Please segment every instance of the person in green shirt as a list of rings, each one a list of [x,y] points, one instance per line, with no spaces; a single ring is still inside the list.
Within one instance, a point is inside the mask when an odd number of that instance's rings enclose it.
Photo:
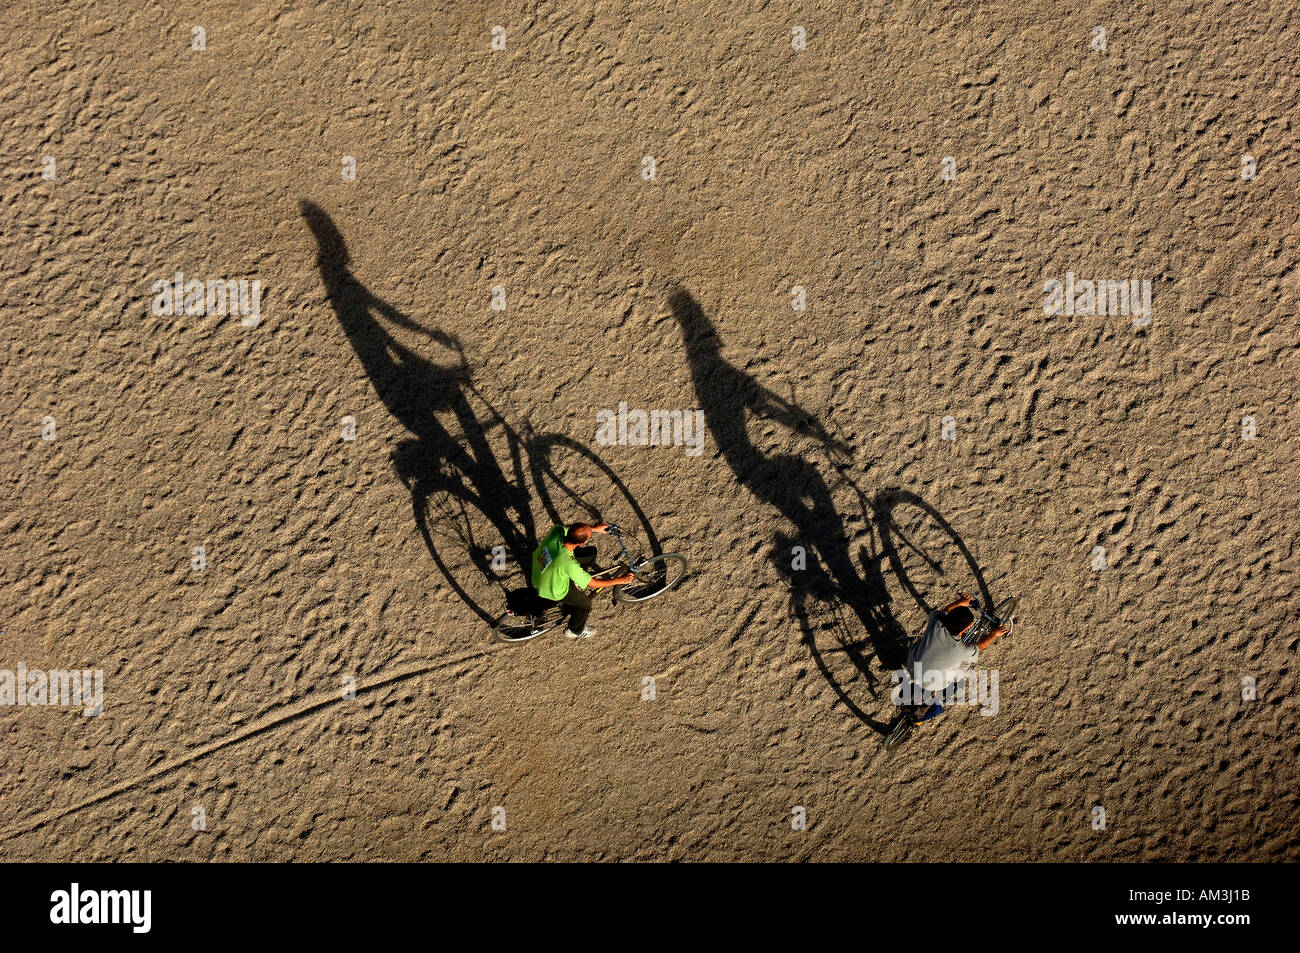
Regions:
[[[590,573],[596,556],[596,548],[584,545],[594,534],[606,532],[607,523],[591,524],[576,523],[570,526],[553,525],[533,555],[530,581],[540,598],[554,604],[563,603],[571,609],[566,635],[571,638],[588,638],[595,632],[586,625],[591,608],[591,597],[585,590],[596,590],[633,582],[634,576],[630,571],[616,578],[595,580]]]

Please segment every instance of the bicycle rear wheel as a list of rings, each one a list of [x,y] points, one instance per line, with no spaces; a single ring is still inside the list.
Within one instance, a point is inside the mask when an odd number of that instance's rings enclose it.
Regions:
[[[513,644],[529,641],[555,628],[564,621],[564,612],[561,606],[552,606],[535,615],[520,615],[510,612],[505,613],[498,619],[493,631],[493,637],[496,641]]]
[[[676,587],[684,579],[689,569],[688,561],[683,555],[676,553],[668,553],[651,557],[640,563],[633,582],[614,588],[614,601],[623,604],[632,604],[650,600]]]
[[[906,715],[902,715],[899,722],[891,731],[884,741],[884,751],[889,752],[895,750],[905,742],[915,728],[915,723]]]

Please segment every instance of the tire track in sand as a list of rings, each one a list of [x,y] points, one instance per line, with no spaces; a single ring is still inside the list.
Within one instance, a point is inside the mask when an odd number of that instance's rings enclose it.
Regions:
[[[199,746],[187,754],[167,761],[70,806],[51,810],[0,829],[0,842],[36,830],[62,818],[123,793],[222,749],[242,742],[345,699],[336,691],[311,696],[262,716],[238,731]],[[401,668],[368,684],[356,686],[357,695],[384,687],[406,679],[458,665],[486,655],[485,651],[437,663],[426,662]]]

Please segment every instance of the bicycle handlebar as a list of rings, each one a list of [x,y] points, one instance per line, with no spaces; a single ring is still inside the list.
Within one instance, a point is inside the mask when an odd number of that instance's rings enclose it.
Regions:
[[[983,636],[995,626],[1008,625],[1007,635],[1013,629],[1009,619],[998,618],[992,612],[984,610],[977,599],[971,598],[970,607],[977,616],[966,635],[962,637],[963,643],[974,644],[976,634]],[[987,621],[987,626],[982,633],[981,628]]]
[[[605,532],[610,535],[614,536],[620,547],[623,557],[627,560],[630,570],[635,572],[639,566],[639,562],[628,549],[622,538],[621,528],[617,524],[611,523],[607,523]]]

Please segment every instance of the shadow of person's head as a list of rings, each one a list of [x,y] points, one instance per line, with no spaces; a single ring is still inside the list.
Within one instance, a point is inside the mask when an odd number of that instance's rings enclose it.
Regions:
[[[337,268],[345,268],[350,261],[346,244],[341,234],[328,214],[313,202],[302,198],[299,203],[299,208],[318,244],[318,258],[323,263],[327,263]]]
[[[707,347],[716,350],[720,343],[716,330],[699,303],[689,292],[679,285],[673,284],[668,289],[667,304],[682,330],[683,339],[688,349],[697,350]]]

